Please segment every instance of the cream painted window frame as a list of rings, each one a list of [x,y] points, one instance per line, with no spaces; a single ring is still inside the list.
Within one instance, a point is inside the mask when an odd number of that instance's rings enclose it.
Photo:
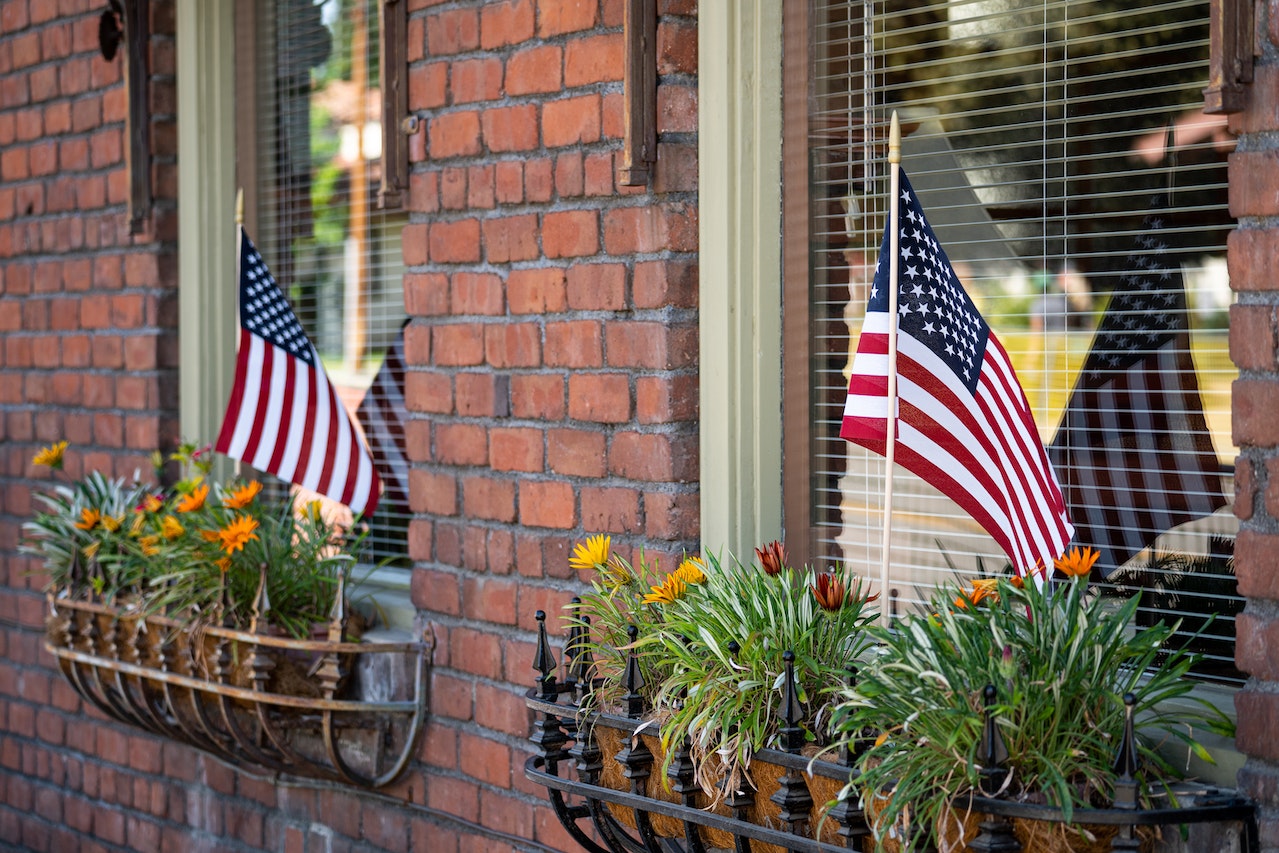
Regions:
[[[782,537],[781,185],[782,111],[782,4],[772,0],[703,0],[698,8],[699,72],[699,271],[701,530],[703,548],[711,553],[749,558],[757,544]]]

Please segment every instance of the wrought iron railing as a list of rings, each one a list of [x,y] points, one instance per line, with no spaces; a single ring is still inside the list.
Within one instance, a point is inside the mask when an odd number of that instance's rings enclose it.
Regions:
[[[696,781],[687,746],[677,745],[664,781],[654,776],[658,760],[650,746],[655,740],[640,693],[643,679],[633,650],[623,676],[622,715],[588,710],[587,694],[593,689],[589,654],[580,651],[578,628],[570,629],[562,676],[547,635],[544,612],[537,611],[538,639],[534,664],[537,684],[526,692],[526,704],[536,714],[530,739],[536,752],[525,761],[525,777],[546,788],[551,805],[566,831],[589,853],[696,853],[727,848],[742,853],[777,851],[812,853],[872,849],[868,821],[855,796],[822,807],[829,795],[815,795],[815,789],[835,790],[856,777],[857,755],[847,748],[832,760],[812,759],[799,755],[803,729],[791,660],[787,661],[779,718],[786,723],[780,734],[781,749],[764,749],[753,755],[752,766],[773,765],[781,775],[767,800],[774,806],[763,821],[755,807],[764,790],[725,791],[721,806],[713,809]],[[1178,801],[1161,808],[1138,808],[1132,706],[1131,700],[1123,742],[1115,758],[1119,777],[1113,809],[1076,809],[1070,822],[1061,809],[981,796],[967,797],[954,808],[978,817],[978,831],[965,847],[974,853],[1019,853],[1024,849],[1016,833],[1016,822],[1119,827],[1108,844],[1111,851],[1137,851],[1150,844],[1139,828],[1231,822],[1239,850],[1258,853],[1255,805],[1231,791],[1201,786],[1180,788]],[[991,768],[984,791],[997,791],[1003,769],[998,729],[989,713],[982,748]],[[606,739],[622,747],[612,754],[601,746]]]

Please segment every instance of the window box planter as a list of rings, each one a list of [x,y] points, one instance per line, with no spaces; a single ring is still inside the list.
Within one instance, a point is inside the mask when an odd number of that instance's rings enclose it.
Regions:
[[[140,729],[195,747],[232,764],[371,788],[387,786],[400,775],[415,752],[426,718],[426,686],[431,642],[343,642],[345,617],[341,606],[319,636],[299,640],[264,628],[246,631],[206,624],[191,626],[161,615],[145,615],[129,607],[49,591],[45,646],[56,658],[60,671],[77,693],[107,716]],[[395,693],[375,699],[373,690]]]

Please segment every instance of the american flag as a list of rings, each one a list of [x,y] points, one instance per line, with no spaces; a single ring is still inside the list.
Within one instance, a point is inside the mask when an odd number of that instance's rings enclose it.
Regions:
[[[897,402],[895,461],[941,491],[971,515],[1004,550],[1021,576],[1061,555],[1073,532],[1061,493],[1010,359],[965,291],[927,221],[903,169],[900,179]],[[887,394],[888,372],[890,222],[886,227],[866,314],[853,363],[840,436],[877,453],[885,453],[889,413]]]
[[[387,352],[382,365],[357,409],[356,416],[363,430],[377,470],[383,484],[383,506],[406,511],[408,504],[408,466],[404,420],[407,412],[404,395],[405,369],[403,332]]]
[[[241,229],[239,300],[241,326],[234,383],[215,450],[349,506],[354,513],[372,514],[378,501],[380,480],[352,421],[331,384],[316,351],[248,235]]]
[[[1077,542],[1100,551],[1094,570],[1107,577],[1168,529],[1211,513],[1225,505],[1218,459],[1205,421],[1190,346],[1186,296],[1179,261],[1164,235],[1162,214],[1146,216],[1143,230],[1126,262],[1127,270],[1111,297],[1050,450],[1054,465],[1062,471],[1069,510],[1079,525]]]

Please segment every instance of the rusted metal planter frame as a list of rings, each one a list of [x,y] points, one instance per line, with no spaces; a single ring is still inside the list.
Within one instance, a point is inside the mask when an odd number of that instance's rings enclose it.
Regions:
[[[290,638],[208,624],[193,630],[170,618],[140,613],[96,601],[75,599],[52,592],[48,596],[49,611],[45,647],[57,660],[60,671],[80,696],[111,718],[201,750],[236,765],[259,767],[294,776],[329,780],[367,788],[385,787],[401,774],[415,753],[427,716],[427,674],[432,646],[431,642],[369,643]],[[343,697],[343,689],[355,657],[380,654],[412,656],[412,695],[405,701],[370,702]],[[272,671],[285,655],[315,661],[309,674],[318,695],[306,696],[268,691]],[[343,743],[344,733],[373,729],[375,750],[369,773],[357,769]],[[206,666],[197,665],[192,650],[199,643]],[[329,637],[342,637],[341,628],[330,628]],[[235,682],[235,670],[248,674]]]

